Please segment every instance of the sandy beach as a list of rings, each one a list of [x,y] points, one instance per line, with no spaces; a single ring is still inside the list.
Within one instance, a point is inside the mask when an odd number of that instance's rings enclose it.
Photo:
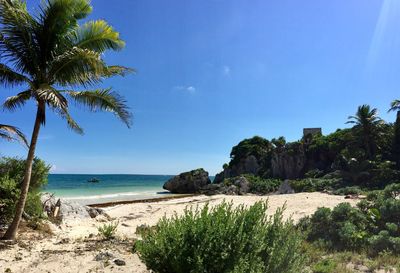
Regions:
[[[312,214],[318,207],[333,207],[342,202],[349,202],[354,205],[358,200],[344,199],[344,197],[319,193],[298,193],[298,194],[263,196],[228,196],[224,195],[206,196],[202,195],[162,201],[125,204],[105,208],[106,212],[110,217],[109,219],[101,215],[93,219],[68,219],[59,226],[52,226],[53,235],[39,235],[30,232],[21,234],[18,243],[13,245],[0,245],[0,272],[29,272],[33,273],[52,272],[130,272],[142,273],[149,272],[139,258],[137,254],[133,254],[131,251],[134,240],[139,238],[136,233],[136,227],[144,224],[152,226],[163,216],[169,217],[176,213],[180,215],[187,206],[204,206],[208,201],[210,205],[216,205],[224,201],[231,202],[235,205],[243,204],[247,206],[259,201],[268,199],[269,206],[268,213],[273,214],[276,209],[286,204],[286,209],[284,213],[285,218],[291,217],[294,221],[298,221],[301,217]],[[97,228],[105,223],[118,221],[117,239],[110,241],[102,241],[98,235]],[[116,258],[124,260],[127,265],[117,266],[112,262]],[[112,254],[113,258],[102,257],[101,253]]]

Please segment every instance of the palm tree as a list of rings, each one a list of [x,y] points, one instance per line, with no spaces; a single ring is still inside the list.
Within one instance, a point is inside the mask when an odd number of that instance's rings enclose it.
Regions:
[[[378,116],[378,110],[375,108],[371,109],[369,105],[363,104],[365,105],[359,106],[355,116],[348,116],[349,121],[345,123],[354,124],[354,128],[359,135],[366,152],[367,157],[370,159],[375,155],[376,151],[376,140],[378,136],[378,132],[379,126],[385,122],[380,118]]]
[[[37,107],[33,130],[26,162],[26,167],[19,200],[16,206],[16,215],[2,239],[15,239],[18,227],[25,204],[31,176],[32,164],[35,154],[36,144],[41,126],[45,125],[47,112],[51,110],[65,120],[70,128],[82,135],[83,129],[74,121],[69,112],[69,102],[71,101],[89,108],[93,111],[105,111],[114,112],[129,128],[131,123],[131,115],[124,99],[111,89],[96,88],[97,84],[101,83],[103,79],[116,75],[123,75],[133,70],[120,66],[110,66],[106,64],[102,57],[105,50],[121,50],[124,46],[124,42],[119,38],[119,34],[103,20],[89,21],[81,25],[77,22],[87,17],[92,10],[89,0],[43,0],[36,14],[30,14],[27,9],[26,3],[21,0],[0,0],[0,82],[6,86],[23,86],[23,91],[7,99],[4,104],[5,109],[14,110],[22,106],[29,100],[35,101]],[[76,90],[80,86],[83,90]]]
[[[9,141],[13,141],[17,140],[23,143],[27,146],[29,146],[25,136],[24,135],[18,128],[10,125],[0,124],[0,137]]]

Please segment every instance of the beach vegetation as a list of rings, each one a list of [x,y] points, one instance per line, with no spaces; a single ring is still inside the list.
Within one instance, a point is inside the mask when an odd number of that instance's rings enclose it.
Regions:
[[[136,242],[135,249],[148,268],[155,272],[175,272],[179,273],[198,272],[222,273],[227,272],[300,272],[303,267],[304,257],[301,251],[302,238],[290,220],[284,221],[282,217],[283,209],[278,209],[273,216],[266,216],[267,203],[259,202],[248,208],[242,205],[235,207],[230,203],[223,203],[214,207],[206,205],[202,208],[186,208],[182,216],[176,215],[171,218],[162,218],[155,227],[145,234],[142,240]]]
[[[114,113],[119,119],[129,127],[131,123],[131,114],[124,98],[110,88],[102,88],[98,86],[104,79],[119,75],[123,76],[134,70],[123,66],[107,64],[103,58],[106,51],[110,50],[114,51],[122,49],[125,44],[117,32],[105,20],[92,20],[80,25],[80,20],[87,18],[93,10],[89,0],[56,0],[42,1],[39,8],[35,9],[30,13],[25,1],[20,0],[10,1],[0,1],[0,49],[2,56],[0,67],[0,83],[6,87],[20,88],[20,92],[6,99],[3,108],[13,111],[23,107],[30,99],[36,103],[36,113],[25,167],[22,173],[22,181],[13,219],[2,239],[15,239],[18,227],[25,208],[31,181],[31,176],[37,142],[41,127],[46,124],[46,117],[52,112],[65,121],[68,127],[79,134],[83,134],[83,130],[73,118],[69,110],[70,103],[74,103],[95,112],[102,111]]]
[[[279,187],[282,182],[280,179],[264,178],[250,174],[245,174],[241,176],[244,177],[249,183],[249,192],[252,193],[261,195],[266,194],[272,193],[277,191]],[[235,184],[235,182],[236,178],[228,178],[223,181],[224,186],[231,186]]]
[[[16,204],[20,196],[20,189],[23,178],[23,172],[26,163],[23,159],[7,157],[0,158],[0,225],[5,225],[9,223],[14,215],[16,208]],[[40,191],[43,186],[47,184],[47,179],[50,168],[44,161],[37,158],[35,158],[33,163],[32,172],[32,182],[28,192],[26,205],[24,210],[24,214],[31,222],[35,221],[36,222],[43,218],[43,209],[40,198]]]
[[[245,175],[246,179],[250,182],[250,192],[256,194],[266,194],[270,193],[275,192],[277,191],[282,182],[280,179],[275,179],[269,178],[267,179],[252,175]]]
[[[341,203],[332,209],[326,208],[320,208],[310,217],[303,218],[298,225],[299,229],[304,231],[309,241],[329,249],[359,251],[364,251],[375,257],[383,252],[388,252],[396,255],[400,255],[400,199],[396,198],[400,195],[400,188],[399,184],[388,185],[383,191],[376,191],[369,194],[366,199],[358,203],[357,207],[353,207],[348,203]]]
[[[98,227],[98,230],[99,234],[103,239],[108,240],[113,239],[115,236],[119,223],[120,222],[112,222],[107,224],[108,223],[101,225],[103,226]]]

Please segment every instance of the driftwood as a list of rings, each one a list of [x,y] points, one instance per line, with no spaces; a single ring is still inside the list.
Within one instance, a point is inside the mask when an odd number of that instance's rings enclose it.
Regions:
[[[42,203],[43,209],[44,210],[45,210],[47,202],[49,202],[54,196],[54,194],[50,194],[48,199],[47,199]]]
[[[60,209],[61,203],[60,199],[59,198],[55,205],[53,215],[54,219],[55,218],[57,217]]]

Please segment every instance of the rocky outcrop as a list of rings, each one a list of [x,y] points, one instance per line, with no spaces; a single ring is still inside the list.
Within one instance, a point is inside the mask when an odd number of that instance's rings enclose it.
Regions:
[[[239,176],[243,174],[250,174],[257,175],[260,169],[261,169],[261,165],[260,163],[254,155],[250,155],[242,159],[237,163],[224,169],[223,171],[215,176],[214,183],[221,183],[224,179]]]
[[[163,188],[173,193],[181,193],[179,194],[188,193],[195,193],[199,192],[201,188],[211,183],[208,172],[201,168],[191,171],[182,173],[172,178],[166,182],[163,186]]]
[[[63,199],[56,198],[52,195],[48,193],[44,193],[41,197],[42,204],[45,212],[50,219],[55,221],[60,222],[67,220],[83,219],[88,218],[93,218],[105,213],[102,209],[85,206],[78,203]]]
[[[271,161],[271,168],[273,177],[278,177],[284,179],[295,179],[302,176],[305,167],[307,162],[307,159],[303,147],[299,146],[294,153],[286,150],[279,152],[274,152]]]
[[[231,195],[244,195],[250,192],[250,183],[245,177],[241,176],[238,177],[234,178],[233,182],[229,185],[226,185],[222,183],[213,183],[205,186],[201,188],[199,192],[203,194],[210,195],[222,194]]]
[[[290,186],[289,180],[284,180],[279,187],[277,193],[280,194],[290,194],[295,193],[294,189]]]

